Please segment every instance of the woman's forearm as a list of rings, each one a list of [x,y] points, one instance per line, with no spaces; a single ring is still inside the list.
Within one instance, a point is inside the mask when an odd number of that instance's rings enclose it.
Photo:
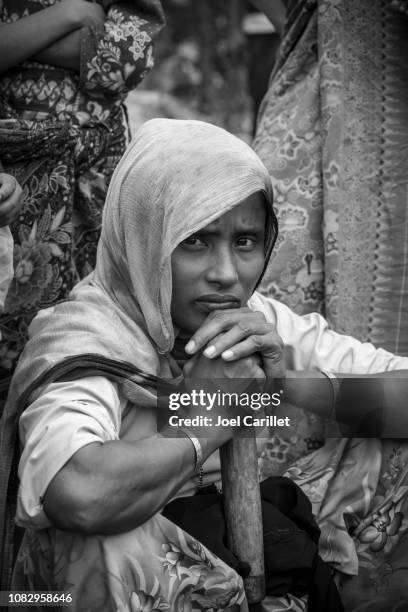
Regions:
[[[171,438],[158,437],[135,441],[120,440],[103,443],[92,443],[79,450],[56,475],[48,487],[43,501],[45,512],[54,525],[63,530],[91,533],[121,533],[139,526],[161,509],[167,502],[194,473],[195,459],[194,446],[187,437]],[[214,440],[202,440],[204,459],[215,450]]]
[[[81,33],[81,29],[78,29],[65,36],[37,54],[33,59],[40,62],[67,69],[79,72],[80,68],[80,55]]]
[[[52,6],[20,19],[14,23],[0,24],[0,71],[4,71],[37,54],[62,37],[81,26],[80,15],[76,15],[74,11],[69,9],[69,2],[59,2]]]
[[[285,387],[285,401],[300,408],[314,413],[324,418],[334,419],[341,425],[347,425],[350,434],[369,435],[375,435],[379,437],[408,437],[408,371],[399,370],[386,372],[369,374],[348,374],[340,373],[336,374],[338,382],[338,391],[335,404],[333,404],[333,387],[331,381],[320,371],[306,372],[288,372]]]

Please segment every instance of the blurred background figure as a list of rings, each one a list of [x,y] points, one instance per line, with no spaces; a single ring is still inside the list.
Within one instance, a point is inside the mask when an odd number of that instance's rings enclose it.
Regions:
[[[408,132],[407,81],[408,56],[407,37],[408,30],[407,3],[384,0],[356,2],[352,0],[287,0],[287,17],[282,45],[258,119],[254,148],[267,166],[274,180],[275,200],[280,222],[280,237],[263,290],[274,295],[301,314],[318,310],[324,314],[334,329],[374,343],[398,354],[408,354],[408,257],[408,221],[407,190],[408,162],[405,154]]]
[[[160,37],[157,47],[155,69],[138,89],[130,94],[127,100],[131,125],[138,126],[145,120],[155,117],[190,118],[202,119],[220,125],[249,142],[252,140],[256,114],[260,101],[266,92],[280,37],[278,30],[284,23],[273,26],[266,16],[245,0],[205,0],[198,2],[191,0],[162,0],[167,19],[167,25]]]
[[[165,21],[159,0],[134,0],[130,2],[71,0],[54,1],[30,0],[4,0],[0,5],[0,158],[7,172],[15,176],[23,188],[23,207],[11,227],[14,240],[14,278],[9,289],[0,323],[2,338],[0,349],[0,409],[7,393],[10,376],[27,337],[28,324],[39,309],[53,304],[66,297],[73,285],[93,269],[104,200],[113,169],[124,151],[129,135],[123,102],[129,90],[137,86],[153,65],[153,41]]]
[[[280,43],[280,37],[275,28],[263,13],[251,11],[244,16],[242,27],[247,39],[248,90],[252,101],[252,106],[254,117],[256,117],[262,100],[266,92],[269,79],[275,60],[275,55]]]

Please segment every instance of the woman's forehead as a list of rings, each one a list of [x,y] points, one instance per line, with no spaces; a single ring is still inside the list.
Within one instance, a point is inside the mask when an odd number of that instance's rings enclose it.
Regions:
[[[232,209],[205,226],[202,227],[200,231],[212,232],[224,227],[236,226],[248,229],[252,228],[255,230],[263,229],[265,225],[266,211],[266,202],[262,193],[258,192],[246,198]]]

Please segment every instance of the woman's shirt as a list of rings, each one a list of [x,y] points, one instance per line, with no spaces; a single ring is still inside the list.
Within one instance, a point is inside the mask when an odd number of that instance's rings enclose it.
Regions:
[[[20,438],[23,448],[19,468],[20,484],[16,520],[21,526],[41,529],[51,525],[43,510],[42,498],[51,480],[76,451],[89,443],[125,439],[136,440],[157,434],[155,417],[151,410],[142,409],[129,404],[116,384],[103,377],[94,376],[73,381],[51,383],[25,411],[20,420]],[[408,358],[395,356],[368,343],[361,343],[351,337],[338,334],[330,330],[325,320],[318,314],[298,316],[283,304],[255,293],[248,304],[251,308],[263,312],[268,322],[274,323],[283,340],[287,368],[300,371],[321,369],[344,373],[361,374],[401,369],[408,369]],[[217,451],[204,463],[205,485],[220,480],[220,465]],[[180,489],[177,496],[190,495],[195,492],[197,483],[194,477]],[[258,449],[259,453],[263,446],[261,439]]]
[[[110,114],[120,106],[128,91],[134,89],[153,66],[153,39],[164,23],[160,2],[156,0],[149,0],[147,4],[143,0],[143,12],[138,9],[139,1],[117,2],[107,13],[104,27],[100,29],[86,27],[81,30],[80,68],[79,72],[32,61],[25,61],[0,75],[0,97],[8,106],[8,116],[39,120],[54,118],[61,121],[69,119],[83,125],[109,121]],[[12,23],[31,14],[55,4],[56,0],[3,0],[0,4],[0,22]],[[103,0],[96,0],[101,5]]]

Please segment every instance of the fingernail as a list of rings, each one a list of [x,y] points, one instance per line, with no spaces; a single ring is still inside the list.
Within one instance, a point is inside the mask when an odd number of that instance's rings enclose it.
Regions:
[[[210,347],[206,348],[203,352],[204,355],[208,358],[210,358],[215,354],[216,350],[215,346],[211,345]]]
[[[223,359],[228,360],[232,358],[233,356],[233,351],[230,349],[229,349],[225,351],[221,355]]]
[[[186,344],[185,348],[185,352],[189,353],[193,353],[195,351],[196,347],[196,343],[192,340],[191,340]]]

